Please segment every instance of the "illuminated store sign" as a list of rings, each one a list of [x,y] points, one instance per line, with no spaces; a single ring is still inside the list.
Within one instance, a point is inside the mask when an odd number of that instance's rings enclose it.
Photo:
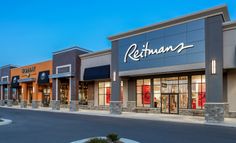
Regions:
[[[23,69],[22,68],[22,73],[25,74],[32,73],[30,72],[35,72],[36,67],[35,69],[35,67],[31,67]]]
[[[147,42],[144,46],[143,44],[143,49],[139,50],[137,44],[132,44],[128,49],[125,54],[124,61],[126,63],[127,63],[127,59],[129,58],[134,61],[140,61],[140,59],[145,58],[146,58],[151,55],[156,55],[163,54],[169,52],[175,52],[180,53],[185,49],[194,47],[194,45],[185,45],[183,42],[178,44],[176,47],[171,46],[165,47],[163,46],[158,49],[150,49],[149,46],[149,42]]]

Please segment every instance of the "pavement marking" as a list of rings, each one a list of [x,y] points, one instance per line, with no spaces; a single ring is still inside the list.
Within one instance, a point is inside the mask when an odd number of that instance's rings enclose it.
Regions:
[[[5,125],[12,123],[12,120],[6,119],[1,118],[0,120],[2,120],[2,122],[0,122],[0,126]]]

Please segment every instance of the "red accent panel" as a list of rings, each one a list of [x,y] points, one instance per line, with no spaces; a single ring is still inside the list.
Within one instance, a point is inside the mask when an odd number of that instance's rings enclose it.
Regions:
[[[150,104],[150,85],[143,85],[142,88],[142,92],[143,104]]]
[[[110,102],[111,88],[110,87],[106,87],[106,103],[109,104]]]

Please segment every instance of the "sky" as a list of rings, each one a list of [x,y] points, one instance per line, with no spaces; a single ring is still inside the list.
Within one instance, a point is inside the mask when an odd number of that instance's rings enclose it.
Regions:
[[[111,47],[111,43],[107,38],[110,36],[125,32],[167,20],[196,12],[216,6],[227,4],[231,20],[236,20],[236,0],[117,0],[119,1],[111,0],[0,0],[0,66],[10,64],[22,66],[39,62],[52,59],[52,52],[76,46],[94,51],[98,51],[108,49]]]

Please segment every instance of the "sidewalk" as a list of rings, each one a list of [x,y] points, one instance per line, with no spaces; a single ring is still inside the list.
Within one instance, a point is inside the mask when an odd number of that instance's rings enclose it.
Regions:
[[[48,112],[61,113],[73,114],[86,115],[100,116],[109,117],[121,118],[134,119],[148,120],[155,121],[165,121],[170,122],[185,123],[194,124],[211,125],[220,126],[231,127],[235,127],[236,129],[236,118],[225,118],[225,121],[222,123],[206,123],[204,117],[194,116],[177,115],[167,114],[158,114],[144,113],[124,112],[120,115],[114,115],[109,113],[109,111],[91,110],[84,110],[80,109],[79,111],[74,112],[70,112],[68,108],[62,108],[59,110],[52,110],[51,108],[45,107],[40,107],[37,109],[33,109],[30,107],[24,108],[20,108],[20,106],[14,106],[10,107],[4,106],[0,106],[0,108],[6,108],[23,110],[42,111]]]

